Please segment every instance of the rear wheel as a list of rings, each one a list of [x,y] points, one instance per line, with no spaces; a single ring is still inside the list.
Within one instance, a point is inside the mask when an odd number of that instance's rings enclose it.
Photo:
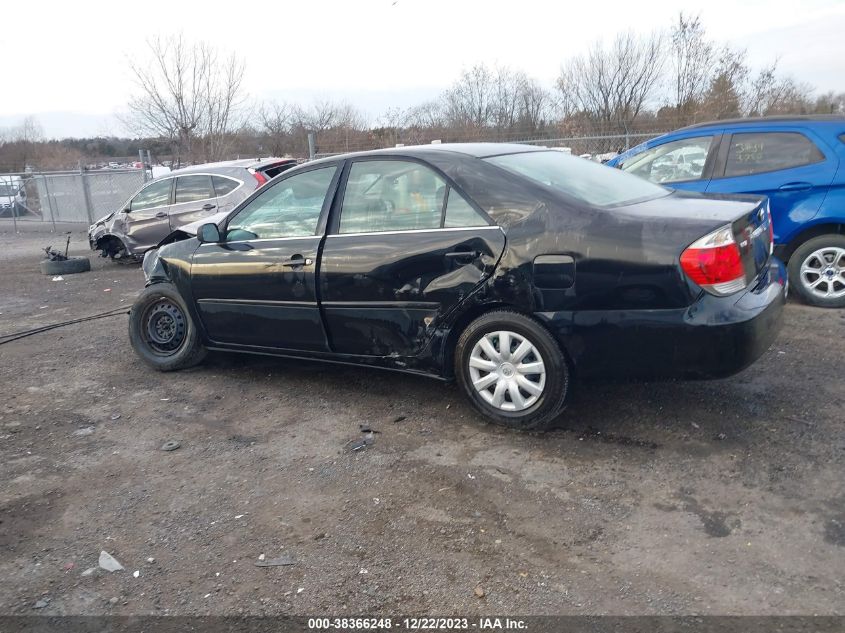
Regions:
[[[551,427],[564,408],[569,385],[569,373],[565,359],[556,342],[545,328],[529,317],[511,310],[498,310],[483,315],[468,325],[458,341],[455,356],[455,374],[465,393],[477,410],[496,423],[523,430],[544,430]]]
[[[792,255],[789,261],[789,275],[792,286],[800,295],[804,301],[812,305],[837,308],[845,307],[845,235],[830,234],[814,238],[801,245]]]
[[[144,288],[130,310],[129,329],[130,341],[134,349],[144,362],[161,371],[169,371],[187,368],[200,363],[206,355],[207,351],[200,341],[196,327],[181,296],[172,284],[161,283]]]

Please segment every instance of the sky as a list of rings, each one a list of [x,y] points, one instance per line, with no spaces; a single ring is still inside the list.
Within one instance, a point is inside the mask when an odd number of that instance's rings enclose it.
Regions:
[[[16,126],[26,115],[34,115],[48,137],[126,134],[119,117],[136,88],[128,68],[129,60],[146,60],[146,40],[151,36],[181,33],[188,39],[206,40],[225,52],[234,51],[246,60],[245,87],[252,102],[274,99],[310,103],[317,99],[338,99],[351,103],[374,118],[389,107],[407,107],[435,96],[475,63],[497,64],[523,70],[551,88],[563,62],[600,40],[610,41],[617,32],[628,30],[643,33],[668,28],[679,9],[700,16],[711,38],[748,50],[748,62],[758,68],[778,58],[780,70],[823,91],[845,91],[845,0],[684,0],[569,2],[562,0],[311,0],[263,2],[145,0],[141,2],[42,0],[34,4],[15,0],[4,4],[0,52],[6,80],[0,105],[0,127]]]

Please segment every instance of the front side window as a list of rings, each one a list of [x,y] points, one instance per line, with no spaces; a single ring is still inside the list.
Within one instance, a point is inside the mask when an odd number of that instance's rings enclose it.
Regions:
[[[764,132],[760,133],[739,133],[732,136],[725,168],[724,177],[743,176],[803,166],[823,161],[824,156],[815,144],[803,134],[795,132]]]
[[[339,233],[375,232],[440,228],[447,187],[446,183],[430,169],[417,163],[397,160],[384,161],[365,161],[354,163],[350,170],[341,211]]]
[[[140,191],[130,202],[130,211],[138,211],[158,207],[166,206],[170,204],[170,199],[172,180],[171,178],[152,183]]]
[[[175,204],[206,200],[214,197],[214,192],[212,186],[210,175],[189,175],[178,177],[176,181],[175,198]]]
[[[669,195],[667,189],[632,175],[583,158],[573,156],[556,151],[531,151],[527,152],[490,157],[485,160],[509,171],[537,182],[571,197],[591,205],[600,206],[616,206]]]
[[[667,183],[683,181],[698,180],[702,178],[707,157],[714,138],[713,136],[703,136],[669,142],[646,150],[627,159],[620,165],[623,171],[636,175],[656,183]]]
[[[323,205],[336,170],[336,166],[332,166],[313,170],[290,177],[266,189],[233,217],[227,227],[227,241],[307,236],[315,235]]]

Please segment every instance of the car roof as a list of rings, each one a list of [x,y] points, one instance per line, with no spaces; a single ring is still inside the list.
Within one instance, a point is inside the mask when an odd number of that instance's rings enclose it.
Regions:
[[[418,157],[423,158],[434,153],[445,153],[460,154],[472,157],[483,158],[507,154],[522,153],[536,151],[548,151],[550,148],[523,144],[507,143],[443,143],[437,144],[403,146],[335,155],[306,163],[306,165],[312,165],[318,163],[372,156],[391,156]]]
[[[845,116],[833,114],[818,114],[814,115],[783,115],[727,119],[698,123],[681,128],[676,131],[713,127],[732,126],[759,126],[768,124],[787,123],[845,123]]]

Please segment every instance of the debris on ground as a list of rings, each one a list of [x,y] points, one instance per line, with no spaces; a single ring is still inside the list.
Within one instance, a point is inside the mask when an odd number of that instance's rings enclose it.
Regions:
[[[98,562],[100,568],[111,572],[124,570],[124,568],[115,558],[105,551],[101,551]]]
[[[283,555],[279,557],[268,559],[259,558],[259,561],[255,563],[256,566],[261,567],[286,566],[291,566],[296,564],[296,560],[290,555]]]
[[[359,430],[363,433],[367,434],[371,433],[375,434],[376,433],[380,433],[380,431],[374,429],[370,426],[366,424],[359,424]]]
[[[345,448],[351,452],[355,452],[373,444],[375,440],[374,434],[379,432],[378,431],[374,431],[366,425],[360,425],[360,430],[363,435],[361,438],[352,440],[346,443]]]
[[[151,557],[150,557],[146,559],[147,564],[148,563],[151,564],[155,563],[155,558]]]
[[[134,578],[138,578],[140,575],[140,570],[137,570],[133,572],[133,576]]]
[[[81,576],[85,577],[90,576],[95,573],[97,569],[96,567],[92,567],[85,570],[81,573]]]
[[[59,281],[64,281],[64,279],[61,275],[57,275],[52,278],[52,281],[56,282]]]
[[[50,604],[50,599],[48,598],[43,598],[45,599],[40,599],[35,602],[33,608],[37,609],[41,609],[46,607]]]
[[[160,448],[161,452],[162,451],[168,452],[176,450],[181,447],[181,443],[175,440],[167,440]]]
[[[485,591],[480,585],[475,587],[474,591],[475,595],[479,598],[483,598],[485,595]]]
[[[64,254],[56,250],[51,246],[49,246],[43,249],[46,255],[46,259],[50,261],[65,261],[68,259],[67,252],[67,246]],[[68,246],[69,244],[69,238],[68,236]]]
[[[119,420],[121,417],[121,415],[119,414],[114,414],[109,418],[113,421]]]
[[[73,562],[68,562],[63,566],[63,570],[65,571],[69,571],[73,569],[75,567],[75,563]]]
[[[78,429],[71,434],[74,436],[80,436],[78,437],[87,436],[93,434],[95,427],[93,426],[89,426]]]
[[[406,419],[406,415],[397,415],[392,418],[391,423],[397,423],[401,422]]]

